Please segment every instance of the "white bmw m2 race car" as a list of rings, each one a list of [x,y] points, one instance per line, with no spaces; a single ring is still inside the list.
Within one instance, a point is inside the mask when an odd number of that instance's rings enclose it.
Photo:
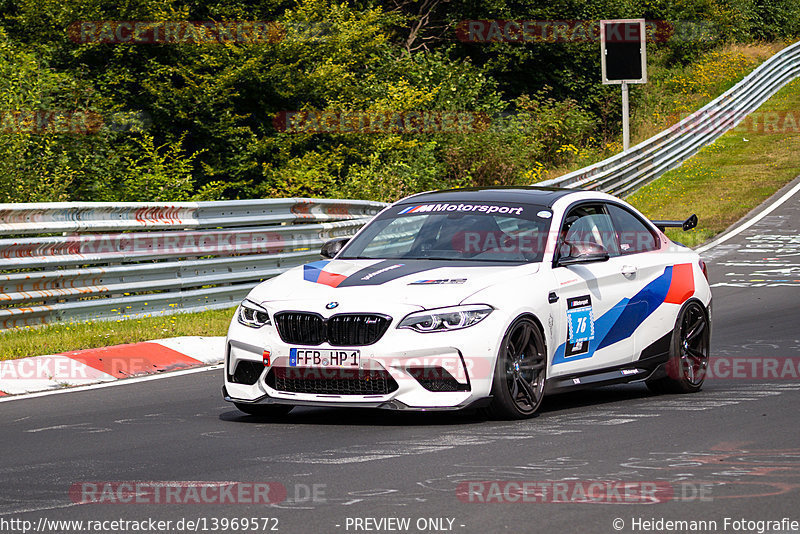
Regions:
[[[249,415],[282,415],[295,406],[364,407],[417,410],[449,410],[480,406],[499,419],[526,418],[535,413],[546,393],[639,380],[657,392],[695,392],[703,386],[709,355],[711,298],[706,269],[696,252],[665,237],[666,226],[696,227],[695,215],[684,221],[650,221],[628,204],[612,196],[592,191],[520,187],[514,188],[466,189],[424,193],[405,198],[385,209],[353,237],[331,240],[322,247],[322,259],[290,270],[257,286],[239,306],[228,333],[223,396]]]

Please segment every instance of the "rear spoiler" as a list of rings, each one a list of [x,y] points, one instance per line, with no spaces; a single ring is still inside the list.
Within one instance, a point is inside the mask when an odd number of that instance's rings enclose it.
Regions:
[[[672,220],[656,220],[651,222],[663,232],[667,227],[682,228],[684,232],[695,228],[698,223],[698,218],[696,214],[693,214],[684,221]]]

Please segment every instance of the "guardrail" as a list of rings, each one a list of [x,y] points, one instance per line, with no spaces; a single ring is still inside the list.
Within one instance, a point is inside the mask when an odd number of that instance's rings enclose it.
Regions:
[[[733,87],[696,112],[674,125],[624,152],[560,177],[535,184],[545,186],[580,188],[598,190],[621,196],[627,195],[679,165],[698,151],[738,124],[785,85],[800,75],[800,41],[782,50],[764,62]]]
[[[161,204],[157,203],[90,203],[0,204],[0,330],[59,322],[128,318],[235,306],[255,285],[294,266],[318,259],[320,246],[330,238],[352,235],[370,218],[382,210],[387,204],[365,201],[290,198],[282,199]]]

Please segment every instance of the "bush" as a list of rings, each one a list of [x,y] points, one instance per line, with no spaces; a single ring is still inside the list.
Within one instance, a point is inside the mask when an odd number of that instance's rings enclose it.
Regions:
[[[686,72],[685,80],[661,78],[665,93],[680,91],[683,82],[694,97],[718,69],[740,72],[736,61],[708,56],[721,42],[797,37],[800,6],[795,0],[594,0],[590,2],[457,2],[421,3],[414,0],[304,0],[252,3],[221,0],[215,3],[176,4],[170,0],[142,2],[0,0],[0,110],[30,112],[54,110],[93,112],[108,124],[89,133],[8,131],[0,134],[0,200],[180,200],[299,195],[392,198],[423,189],[465,185],[523,184],[540,178],[544,169],[571,164],[614,142],[620,129],[619,90],[599,84],[598,43],[484,44],[462,43],[452,38],[452,26],[465,19],[588,20],[635,17],[676,22],[695,22],[712,33],[712,39],[686,39],[648,45],[651,72]],[[260,43],[131,45],[71,42],[65,28],[78,20],[276,20],[283,25],[282,39]],[[444,111],[482,113],[491,118],[490,128],[476,132],[403,134],[283,133],[271,123],[277,113],[296,110],[365,111]],[[120,113],[149,119],[131,130],[107,126]],[[647,91],[632,91],[633,114],[651,105]]]

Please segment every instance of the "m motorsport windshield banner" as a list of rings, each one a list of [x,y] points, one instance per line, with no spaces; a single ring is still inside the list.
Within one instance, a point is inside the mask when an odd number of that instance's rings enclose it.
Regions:
[[[442,213],[447,212],[492,214],[502,214],[522,216],[525,208],[521,206],[505,206],[485,204],[457,203],[445,203],[426,204],[409,206],[400,210],[396,215],[406,215],[424,213]]]

